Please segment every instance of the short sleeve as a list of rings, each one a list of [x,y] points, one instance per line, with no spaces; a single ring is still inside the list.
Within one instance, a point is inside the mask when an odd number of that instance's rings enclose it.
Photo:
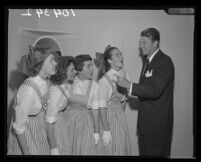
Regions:
[[[28,116],[29,113],[34,104],[34,97],[35,99],[34,90],[32,88],[25,85],[24,85],[20,87],[17,93],[16,104],[15,109],[15,120],[13,124],[13,127],[17,134],[22,134],[25,130],[25,126]]]
[[[109,100],[111,96],[109,95],[111,95],[109,90],[110,90],[111,87],[110,86],[107,82],[108,81],[104,78],[102,78],[99,80],[99,84],[98,97],[99,98],[98,101],[99,108],[107,107],[107,103]]]
[[[46,114],[45,121],[48,123],[55,123],[57,119],[57,115],[61,104],[61,96],[62,98],[61,94],[62,96],[60,89],[59,91],[58,87],[54,86],[51,86],[49,90],[49,96],[47,104]]]
[[[91,89],[90,96],[89,94],[88,106],[92,108],[90,109],[99,109],[98,102],[98,92],[99,90],[98,83],[94,81],[93,82]]]

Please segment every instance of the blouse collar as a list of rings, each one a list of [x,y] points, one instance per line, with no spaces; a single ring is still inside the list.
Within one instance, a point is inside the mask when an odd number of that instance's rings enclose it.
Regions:
[[[122,74],[123,70],[117,71],[111,68],[107,73],[107,74],[110,78],[111,80],[116,82],[117,80],[117,75],[122,76]]]

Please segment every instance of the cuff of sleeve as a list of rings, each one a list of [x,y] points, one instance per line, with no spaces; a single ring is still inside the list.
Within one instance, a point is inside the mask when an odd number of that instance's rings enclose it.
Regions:
[[[19,124],[13,123],[13,127],[16,133],[19,134],[23,134],[25,130],[25,126],[21,126],[17,125]]]
[[[98,101],[94,101],[91,105],[91,107],[90,105],[91,109],[99,109],[99,102]]]
[[[45,121],[48,123],[52,124],[56,122],[57,118],[56,117],[52,117],[46,116]]]
[[[111,133],[110,131],[103,131],[103,134],[108,135],[112,134]]]
[[[129,95],[132,95],[132,91],[133,83],[130,84]]]
[[[105,101],[101,100],[100,100],[98,104],[99,104],[98,107],[105,108],[107,107],[107,103]]]

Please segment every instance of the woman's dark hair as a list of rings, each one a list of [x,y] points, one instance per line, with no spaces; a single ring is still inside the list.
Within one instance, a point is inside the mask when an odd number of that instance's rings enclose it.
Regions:
[[[110,70],[111,66],[109,62],[108,63],[108,59],[111,59],[112,56],[111,53],[114,49],[119,49],[116,47],[111,47],[110,45],[108,46],[107,46],[103,54],[102,53],[102,57],[100,54],[101,60],[100,58],[101,63],[101,67],[100,65],[98,75],[97,79],[99,79],[97,80],[101,79],[104,74],[109,70]]]
[[[158,45],[159,44],[160,38],[160,34],[158,30],[154,28],[148,28],[146,29],[141,32],[141,36],[144,36],[149,38],[153,41],[151,42],[158,41]]]
[[[63,82],[67,77],[67,70],[70,64],[73,63],[75,66],[75,62],[73,57],[71,56],[62,56],[57,60],[59,60],[58,63],[57,70],[56,74],[52,75],[50,78],[51,83],[56,84],[54,85],[59,85],[63,83]]]
[[[75,69],[78,71],[82,71],[84,64],[85,61],[92,61],[92,57],[88,54],[82,54],[75,57]]]
[[[56,54],[55,51],[51,50],[51,48],[47,48],[39,47],[40,46],[35,47],[29,46],[29,52],[27,60],[27,65],[29,73],[29,76],[34,76],[38,75],[38,74],[40,71],[46,58],[51,54],[55,55],[56,58]]]

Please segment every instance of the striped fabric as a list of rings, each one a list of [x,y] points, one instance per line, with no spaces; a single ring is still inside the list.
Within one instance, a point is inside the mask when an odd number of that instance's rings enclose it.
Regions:
[[[74,155],[97,155],[97,149],[94,145],[94,137],[93,139],[94,128],[91,114],[91,110],[87,108],[87,103],[90,91],[92,84],[92,80],[89,85],[88,90],[86,96],[83,95],[73,94],[73,90],[71,85],[71,87],[69,100],[69,104],[65,112],[66,115],[68,132],[67,131],[69,142],[70,142],[71,154]]]
[[[111,97],[108,103],[107,114],[107,118],[112,136],[112,142],[110,142],[106,147],[105,145],[104,151],[105,155],[127,155],[127,156],[131,155],[131,142],[129,134],[128,126],[126,120],[123,109],[122,108],[121,102],[122,94],[118,93],[116,89],[112,83],[112,81],[106,73],[105,76],[104,76],[112,87],[113,88],[113,92]],[[103,131],[102,127],[101,129],[101,133]]]
[[[41,110],[38,114],[34,115],[29,115],[25,127],[25,137],[27,144],[28,147],[31,154],[32,155],[50,155],[50,151],[49,144],[47,140],[46,130],[45,119],[45,109],[43,108],[41,108]],[[22,154],[17,138],[16,134],[12,128],[12,126],[13,120],[10,127],[10,129],[8,143],[8,155],[22,155]],[[26,85],[32,87],[37,93],[41,100],[41,104],[44,105],[46,102],[46,97],[42,96],[39,89],[36,84],[32,81],[30,80],[25,80],[22,85]]]
[[[69,143],[69,140],[67,134],[68,131],[66,118],[64,112],[65,107],[66,109],[66,106],[60,109],[62,111],[58,112],[57,120],[55,124],[55,138],[57,142],[57,148],[59,149],[60,155],[71,155],[71,151]],[[58,86],[58,87],[61,91],[64,96],[65,96],[67,100],[68,98],[65,92],[61,86]]]

